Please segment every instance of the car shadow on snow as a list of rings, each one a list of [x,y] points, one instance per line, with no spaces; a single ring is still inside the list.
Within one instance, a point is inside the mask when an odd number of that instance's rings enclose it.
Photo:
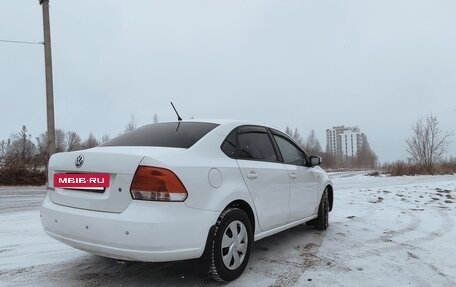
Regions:
[[[94,255],[87,255],[80,259],[79,262],[71,261],[73,266],[64,272],[66,281],[71,287],[75,282],[74,286],[173,286],[188,286],[190,282],[198,282],[199,286],[204,286],[211,281],[206,275],[204,266],[200,259],[158,263],[126,261],[121,261]]]
[[[185,286],[219,286],[224,285],[210,279],[207,275],[208,264],[201,259],[188,260],[160,263],[155,263],[124,261],[117,260],[94,255],[87,255],[52,268],[51,274],[47,274],[46,278],[53,278],[52,281],[63,283],[67,286]],[[321,233],[310,227],[301,225],[255,242],[247,268],[242,276],[235,281],[235,285],[251,282],[264,276],[269,277],[269,282],[284,276],[282,267],[277,269],[277,264],[282,265],[289,260],[297,260],[308,246],[319,245],[321,240]]]

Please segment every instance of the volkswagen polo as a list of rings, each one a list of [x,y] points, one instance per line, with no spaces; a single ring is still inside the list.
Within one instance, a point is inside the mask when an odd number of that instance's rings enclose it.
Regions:
[[[207,258],[209,275],[217,281],[231,281],[241,275],[247,265],[253,242],[300,224],[306,223],[324,231],[328,225],[328,215],[333,205],[333,186],[326,173],[319,167],[321,160],[318,156],[308,156],[300,146],[285,134],[278,130],[261,124],[227,120],[212,121],[179,121],[147,125],[112,139],[92,149],[54,154],[49,160],[49,191],[41,206],[41,222],[48,235],[72,247],[98,255],[125,260],[157,262],[198,258]]]

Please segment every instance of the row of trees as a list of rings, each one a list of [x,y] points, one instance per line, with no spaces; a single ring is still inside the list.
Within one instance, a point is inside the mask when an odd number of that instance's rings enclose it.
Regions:
[[[448,158],[444,158],[452,135],[451,131],[444,131],[440,129],[438,119],[436,116],[432,114],[419,119],[412,125],[412,136],[406,139],[407,146],[406,150],[410,157],[405,160],[397,161],[393,163],[384,163],[380,168],[391,175],[437,174],[435,173],[446,174],[456,172],[456,158],[452,157]],[[286,132],[310,154],[315,155],[320,155],[323,159],[323,166],[327,168],[377,168],[377,156],[370,146],[367,138],[364,138],[357,150],[356,157],[337,157],[327,151],[322,151],[321,146],[312,129],[305,141],[297,130],[287,127]]]
[[[46,179],[46,169],[49,158],[47,133],[42,133],[36,138],[34,143],[32,136],[24,125],[18,133],[14,133],[10,138],[0,141],[0,184],[44,184]],[[57,129],[55,134],[56,136],[56,152],[74,151],[94,147],[108,140],[109,136],[106,135],[98,139],[91,133],[84,141],[75,131],[65,131],[61,129]]]
[[[407,148],[410,158],[405,161],[400,161],[390,164],[384,164],[382,168],[393,175],[410,174],[427,174],[456,172],[456,159],[444,160],[443,156],[446,152],[451,132],[442,131],[439,127],[436,116],[431,115],[417,121],[412,128],[414,134],[406,140]],[[44,184],[46,180],[46,168],[49,158],[47,133],[42,133],[33,140],[32,135],[28,133],[27,126],[23,126],[21,130],[6,140],[0,141],[0,184]],[[286,131],[309,155],[320,155],[323,159],[323,168],[375,168],[377,164],[377,157],[366,138],[362,142],[357,151],[357,155],[353,157],[338,158],[328,152],[324,152],[314,130],[311,130],[305,141],[298,130],[287,127]],[[76,132],[56,129],[56,151],[60,152],[80,150],[94,147],[108,140],[109,136],[105,135],[98,139],[91,133],[84,141]],[[136,122],[133,115],[125,127],[124,133],[136,129]],[[158,116],[154,115],[154,122],[158,123]]]
[[[44,184],[46,181],[47,165],[49,158],[47,132],[42,133],[37,137],[33,138],[24,125],[20,131],[11,135],[8,139],[0,141],[0,185],[33,184]],[[56,129],[55,136],[56,148],[56,152],[74,151],[78,150],[92,148],[111,139],[108,135],[104,135],[100,138],[96,138],[91,132],[86,139],[82,139],[75,131],[65,131],[62,129]],[[137,124],[133,115],[125,127],[124,133],[135,129]],[[154,114],[154,122],[158,122],[158,116]]]
[[[49,158],[48,149],[48,141],[47,132],[42,133],[37,137],[35,138],[36,144],[32,139],[32,135],[28,133],[26,126],[23,126],[19,132],[14,134],[9,138],[0,142],[0,155],[1,163],[3,168],[13,166],[23,165],[28,166],[45,166]],[[61,129],[56,129],[55,135],[56,137],[56,152],[72,151],[95,147],[101,143],[109,140],[109,136],[105,135],[98,140],[92,133],[84,141],[75,131],[65,131]]]
[[[353,157],[338,157],[332,154],[328,151],[323,151],[320,143],[314,132],[313,128],[305,140],[304,140],[297,128],[293,129],[287,126],[285,132],[291,137],[310,155],[318,155],[322,157],[322,167],[333,169],[346,168],[375,168],[377,165],[377,157],[375,153],[371,148],[367,139],[365,137],[357,151],[357,155]]]
[[[32,135],[28,133],[25,124],[18,133],[14,133],[9,139],[0,141],[0,168],[6,168],[19,166],[38,167],[45,167],[49,159],[48,148],[48,139],[47,132],[42,133],[33,141]],[[65,131],[62,129],[56,129],[55,136],[56,152],[63,152],[80,150],[94,147],[111,139],[107,133],[98,139],[91,132],[86,139],[82,140],[81,136],[73,131]],[[135,129],[137,125],[135,118],[132,115],[130,120],[125,127],[124,133]],[[158,117],[155,113],[153,122],[158,123]]]

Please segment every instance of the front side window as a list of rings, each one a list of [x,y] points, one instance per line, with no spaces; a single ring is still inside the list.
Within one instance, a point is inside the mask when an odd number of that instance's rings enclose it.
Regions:
[[[304,166],[306,165],[306,161],[304,153],[288,140],[287,139],[283,137],[278,135],[274,135],[274,138],[276,141],[282,156],[284,163],[293,165]]]
[[[242,159],[252,160],[271,161],[277,161],[277,157],[271,141],[267,133],[259,132],[246,132],[238,135],[239,147],[239,158]]]

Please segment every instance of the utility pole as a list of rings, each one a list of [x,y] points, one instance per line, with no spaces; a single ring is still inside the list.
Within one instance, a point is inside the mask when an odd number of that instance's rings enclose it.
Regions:
[[[39,0],[40,5],[42,5],[44,40],[45,66],[46,93],[46,99],[47,121],[47,129],[48,151],[50,157],[55,151],[55,130],[54,111],[53,88],[52,64],[51,45],[50,25],[49,14],[49,0]]]

